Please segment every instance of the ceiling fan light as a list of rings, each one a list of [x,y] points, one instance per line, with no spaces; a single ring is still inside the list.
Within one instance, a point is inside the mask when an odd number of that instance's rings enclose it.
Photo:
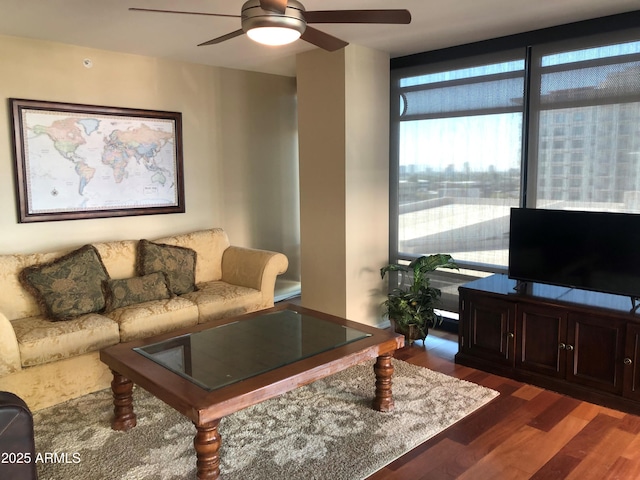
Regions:
[[[295,29],[284,27],[258,27],[250,29],[246,32],[249,38],[256,42],[266,45],[275,46],[285,45],[293,42],[300,38],[301,32]]]
[[[286,45],[299,39],[306,29],[306,22],[303,15],[304,11],[304,6],[295,0],[288,0],[286,4],[286,8],[284,13],[280,13],[263,9],[260,0],[249,0],[243,5],[241,18],[242,28],[249,38],[259,43],[272,46]]]

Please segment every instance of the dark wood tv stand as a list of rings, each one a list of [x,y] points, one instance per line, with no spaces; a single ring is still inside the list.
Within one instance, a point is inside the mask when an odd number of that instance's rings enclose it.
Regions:
[[[457,363],[511,378],[576,397],[580,399],[640,415],[640,315],[632,312],[632,304],[628,297],[539,284],[528,284],[526,289],[515,290],[516,282],[505,275],[493,275],[459,287],[460,299],[459,349],[455,359]]]

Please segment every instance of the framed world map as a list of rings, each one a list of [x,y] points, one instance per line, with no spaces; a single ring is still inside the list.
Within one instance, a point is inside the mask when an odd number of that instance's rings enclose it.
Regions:
[[[15,153],[17,197],[20,223],[119,216],[178,213],[185,213],[184,197],[181,113],[15,99],[10,99],[12,115]]]

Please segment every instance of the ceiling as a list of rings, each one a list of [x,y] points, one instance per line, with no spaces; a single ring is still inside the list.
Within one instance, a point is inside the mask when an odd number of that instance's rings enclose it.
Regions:
[[[240,28],[240,18],[130,12],[129,7],[192,11],[238,15],[244,0],[63,0],[0,0],[0,35],[26,37],[88,47],[196,63],[291,76],[295,76],[295,55],[317,47],[300,40],[284,47],[267,47],[254,43],[244,35],[220,44],[200,47],[195,45]],[[419,0],[301,0],[307,10],[407,8],[412,14],[413,19],[411,25],[313,25],[319,29],[352,43],[387,52],[393,57],[432,50],[511,34],[640,9],[640,0],[451,0],[447,1]]]

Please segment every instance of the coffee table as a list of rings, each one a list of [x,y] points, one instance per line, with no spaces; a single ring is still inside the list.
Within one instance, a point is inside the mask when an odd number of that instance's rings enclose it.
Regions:
[[[114,401],[114,415],[111,426],[116,430],[129,430],[137,424],[133,406],[133,383],[137,384],[191,420],[197,428],[194,441],[198,479],[217,479],[219,474],[221,436],[218,430],[220,418],[375,357],[375,396],[371,406],[378,411],[387,412],[394,409],[391,380],[393,369],[391,359],[394,351],[404,345],[404,336],[291,304],[279,304],[273,308],[207,324],[203,324],[158,336],[108,347],[100,352],[100,359],[109,366],[113,374],[112,388]]]

